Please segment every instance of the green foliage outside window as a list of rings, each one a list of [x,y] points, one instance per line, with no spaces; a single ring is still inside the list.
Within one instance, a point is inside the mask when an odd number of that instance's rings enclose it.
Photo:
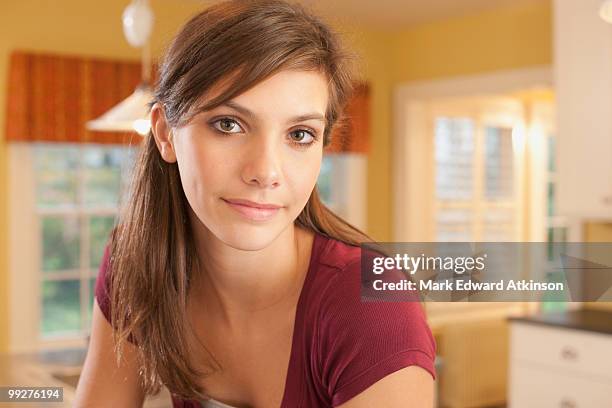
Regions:
[[[135,154],[132,149],[121,146],[111,146],[55,144],[39,144],[34,147],[34,168],[36,176],[36,204],[39,211],[41,246],[41,263],[43,279],[41,283],[41,335],[66,335],[87,329],[91,316],[95,278],[111,230],[114,225],[118,205],[129,180],[129,173]]]

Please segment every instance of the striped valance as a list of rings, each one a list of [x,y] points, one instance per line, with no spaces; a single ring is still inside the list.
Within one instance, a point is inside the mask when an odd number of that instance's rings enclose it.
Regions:
[[[333,131],[331,143],[326,149],[326,153],[358,153],[367,154],[369,151],[370,117],[370,95],[369,86],[365,83],[358,83],[355,87],[354,93],[345,109],[344,115],[343,126],[339,126]]]
[[[8,83],[6,129],[6,136],[9,141],[79,142],[86,143],[124,143],[130,140],[139,141],[135,134],[119,132],[97,132],[89,131],[84,127],[87,121],[97,117],[132,93],[141,80],[141,62],[34,53],[18,51],[11,54]]]

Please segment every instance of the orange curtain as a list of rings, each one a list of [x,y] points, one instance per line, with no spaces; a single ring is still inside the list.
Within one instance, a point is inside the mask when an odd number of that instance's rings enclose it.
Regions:
[[[85,127],[86,122],[99,116],[132,93],[141,80],[141,66],[139,62],[55,55],[17,51],[11,54],[9,74],[6,127],[6,136],[8,141],[51,142],[94,143],[139,143],[140,137],[134,132],[100,132],[88,131]]]
[[[331,138],[331,144],[325,149],[325,153],[357,153],[366,154],[369,152],[370,126],[370,92],[368,84],[364,83],[358,83],[355,87],[354,94],[348,102],[344,114],[340,120],[340,125],[334,129]]]

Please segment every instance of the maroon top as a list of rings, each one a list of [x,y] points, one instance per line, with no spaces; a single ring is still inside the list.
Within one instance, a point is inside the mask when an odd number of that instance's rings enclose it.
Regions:
[[[360,302],[360,267],[361,249],[317,233],[314,239],[309,267],[297,305],[291,353],[281,408],[310,407],[335,407],[347,401],[384,377],[407,366],[416,365],[425,369],[435,378],[434,362],[436,347],[434,339],[427,324],[421,304],[417,302]],[[108,264],[108,247],[105,252],[96,284],[95,294],[102,311],[109,321],[109,305],[106,287],[102,284]],[[173,397],[173,407],[193,408],[202,406],[198,401],[184,401]]]

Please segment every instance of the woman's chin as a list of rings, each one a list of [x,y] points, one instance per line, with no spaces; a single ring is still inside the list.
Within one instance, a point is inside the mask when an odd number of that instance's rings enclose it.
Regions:
[[[233,248],[248,251],[255,251],[263,249],[270,245],[282,232],[285,228],[279,227],[278,223],[272,223],[267,225],[257,224],[256,225],[239,222],[227,222],[219,228],[219,232],[215,235],[227,245]]]

